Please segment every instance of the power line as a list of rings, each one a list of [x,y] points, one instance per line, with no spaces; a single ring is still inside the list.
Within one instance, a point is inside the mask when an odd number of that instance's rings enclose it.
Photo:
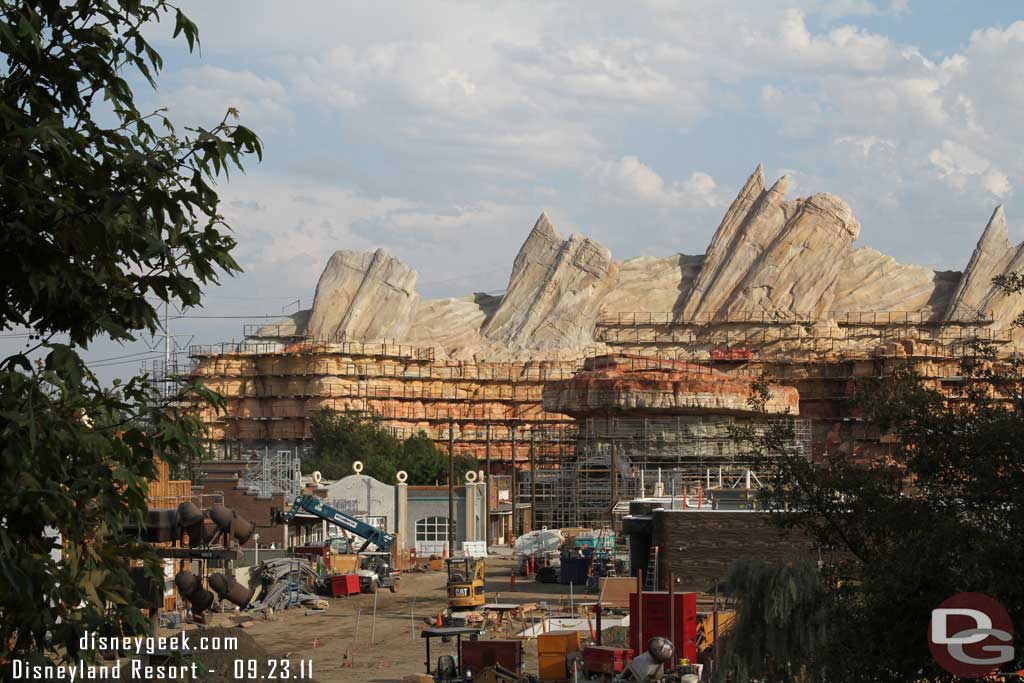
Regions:
[[[110,357],[108,358],[91,360],[89,359],[83,359],[84,362],[88,364],[104,363],[110,361],[118,360],[140,356],[162,353],[162,351],[150,350],[148,351],[140,352]]]
[[[131,363],[137,363],[144,362],[146,358],[135,358],[131,359],[118,361],[99,364],[94,363],[88,364],[90,368],[99,368]],[[162,356],[163,352],[154,352],[154,356]]]
[[[289,317],[288,314],[262,314],[260,315],[185,315],[173,316],[171,320],[188,319],[243,319],[266,318],[272,318],[277,319]]]

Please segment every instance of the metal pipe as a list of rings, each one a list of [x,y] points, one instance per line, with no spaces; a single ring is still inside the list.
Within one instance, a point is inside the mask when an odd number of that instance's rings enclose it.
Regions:
[[[536,485],[536,470],[535,447],[535,434],[531,428],[530,437],[529,464],[530,468],[530,484],[531,506],[531,522],[530,529],[532,531],[537,529]]]
[[[637,576],[637,647],[634,655],[638,656],[642,653],[644,644],[643,641],[643,594],[643,569],[638,569]]]
[[[675,648],[676,642],[675,613],[675,592],[674,590],[675,576],[674,572],[670,572],[669,577],[668,589],[669,611],[669,639]]]
[[[509,427],[511,435],[511,491],[510,496],[512,508],[512,513],[511,517],[513,541],[519,534],[519,529],[517,523],[517,514],[518,482],[516,462],[516,448],[515,427],[514,423],[510,423]]]
[[[713,668],[715,674],[719,663],[719,629],[718,606],[718,588],[719,582],[716,577],[713,607]]]
[[[612,510],[618,502],[618,482],[617,473],[616,446],[612,442],[610,453],[610,471]],[[609,512],[609,518],[614,525],[614,514]]]
[[[448,448],[449,464],[448,487],[448,531],[447,535],[448,539],[449,557],[454,556],[455,546],[455,531],[456,519],[455,514],[454,481],[455,472],[454,461],[454,424],[452,420],[449,421],[449,438]]]
[[[492,539],[491,535],[490,500],[492,492],[491,449],[491,424],[487,423],[486,427],[485,444],[485,463],[486,468],[485,491],[485,543],[487,548],[491,546]]]

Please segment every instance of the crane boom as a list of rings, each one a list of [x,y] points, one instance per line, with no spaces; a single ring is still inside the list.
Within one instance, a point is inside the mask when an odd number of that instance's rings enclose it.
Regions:
[[[285,514],[276,509],[274,516],[274,523],[289,523],[301,510],[332,523],[365,540],[358,552],[363,552],[371,542],[382,552],[389,552],[395,540],[395,536],[358,519],[327,504],[321,499],[312,495],[299,495],[295,500],[291,508]]]

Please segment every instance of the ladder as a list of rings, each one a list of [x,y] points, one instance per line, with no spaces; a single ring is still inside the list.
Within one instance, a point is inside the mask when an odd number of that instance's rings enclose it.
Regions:
[[[644,580],[644,591],[654,591],[658,590],[659,583],[658,579],[659,551],[659,546],[652,546],[647,564]]]
[[[292,607],[300,604],[301,594],[302,568],[300,559],[296,558],[294,562],[289,562],[287,594],[288,596],[287,607]]]

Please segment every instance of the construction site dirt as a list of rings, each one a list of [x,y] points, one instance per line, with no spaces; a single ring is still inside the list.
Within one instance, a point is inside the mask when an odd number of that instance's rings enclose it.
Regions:
[[[401,681],[406,675],[425,672],[425,648],[421,633],[429,620],[434,622],[447,605],[445,572],[404,573],[399,593],[362,594],[330,599],[329,608],[321,612],[297,608],[276,613],[267,620],[256,621],[244,629],[272,660],[289,659],[294,672],[301,660],[312,661],[313,679],[321,683],[348,683]],[[517,603],[547,603],[553,612],[569,614],[574,603],[595,602],[596,596],[575,592],[570,596],[570,586],[535,582],[531,579],[517,576],[514,590],[510,590],[510,576],[516,563],[510,558],[488,558],[486,588],[488,602]],[[497,631],[490,626],[480,638],[513,637],[530,624],[517,617],[507,617]],[[536,638],[524,638],[524,672],[537,672]],[[431,646],[432,667],[440,654],[455,654],[455,640],[449,643],[434,642]]]

